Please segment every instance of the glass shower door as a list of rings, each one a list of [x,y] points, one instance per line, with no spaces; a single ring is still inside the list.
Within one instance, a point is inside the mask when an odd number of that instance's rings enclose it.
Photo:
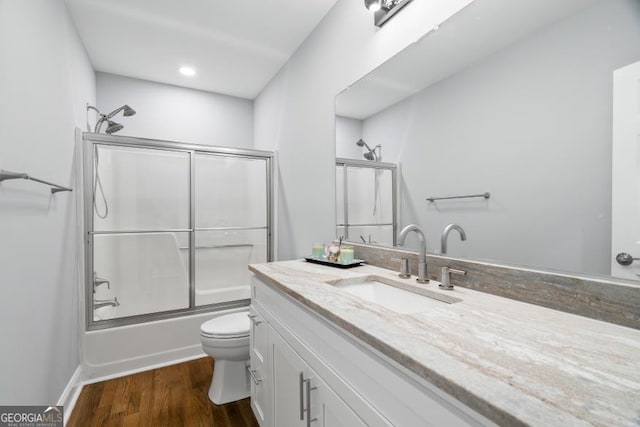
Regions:
[[[221,310],[246,306],[250,297],[250,281],[249,264],[269,261],[271,256],[271,175],[273,154],[269,152],[105,135],[84,134],[83,173],[85,204],[85,284],[87,330],[100,329],[180,316],[198,312]]]
[[[92,217],[93,227],[93,282],[91,287],[93,300],[93,320],[98,321],[187,308],[189,304],[189,258],[181,248],[188,247],[190,230],[189,217],[190,153],[168,150],[95,144],[93,154],[94,161]]]
[[[268,181],[267,160],[264,158],[196,153],[195,160],[195,306],[227,302],[250,298],[250,274],[247,266],[252,263],[266,262],[268,258]]]

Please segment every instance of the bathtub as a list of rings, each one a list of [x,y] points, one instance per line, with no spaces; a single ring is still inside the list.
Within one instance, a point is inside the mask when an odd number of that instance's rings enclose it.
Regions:
[[[82,373],[83,381],[90,382],[107,378],[120,376],[154,367],[176,363],[182,361],[205,356],[201,346],[199,334],[200,325],[204,322],[220,315],[246,310],[245,307],[211,313],[188,314],[187,316],[93,331],[88,331],[83,334],[82,341],[83,354]]]

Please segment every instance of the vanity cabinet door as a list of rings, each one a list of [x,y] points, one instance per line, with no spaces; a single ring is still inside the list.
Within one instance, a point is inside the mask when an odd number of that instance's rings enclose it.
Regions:
[[[283,339],[280,335],[271,328],[269,334],[271,350],[272,364],[273,394],[273,414],[274,426],[283,427],[306,427],[306,418],[304,396],[304,384],[300,382],[308,378],[310,370],[304,361]]]
[[[275,331],[275,330],[270,329],[270,341],[272,349],[274,392],[274,426],[281,427],[293,427],[297,426],[306,427],[357,427],[366,425],[335,392],[331,389],[287,342]]]
[[[253,307],[250,307],[250,316],[251,320],[250,331],[250,364],[248,368],[250,372],[250,388],[251,406],[254,414],[258,422],[261,427],[268,427],[269,399],[269,392],[268,351],[268,325],[261,316],[257,313]]]
[[[325,427],[350,427],[367,426],[340,397],[326,384],[322,381],[318,379],[317,390],[317,402],[316,406],[317,410],[313,411],[320,422],[318,425]]]

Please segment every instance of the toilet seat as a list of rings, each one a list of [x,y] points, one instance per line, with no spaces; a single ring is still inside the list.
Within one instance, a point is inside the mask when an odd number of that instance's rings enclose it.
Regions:
[[[206,322],[201,325],[200,335],[207,338],[224,339],[240,338],[249,336],[250,322],[247,311],[242,311],[217,317]]]

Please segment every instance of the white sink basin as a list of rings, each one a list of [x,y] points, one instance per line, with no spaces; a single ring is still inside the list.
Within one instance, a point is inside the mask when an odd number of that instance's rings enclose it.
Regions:
[[[379,276],[362,276],[354,278],[343,279],[327,282],[335,287],[343,290],[366,301],[377,304],[396,312],[406,314],[422,312],[443,304],[449,304],[462,301],[458,298],[443,294],[424,288],[425,285],[415,285]]]

